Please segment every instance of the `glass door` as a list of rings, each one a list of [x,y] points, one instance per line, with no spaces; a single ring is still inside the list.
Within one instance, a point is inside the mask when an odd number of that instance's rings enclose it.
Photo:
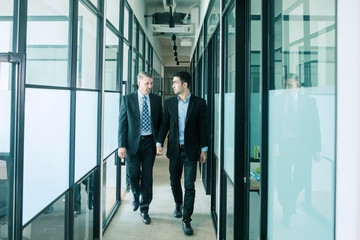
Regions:
[[[267,239],[335,239],[335,179],[336,157],[335,151],[336,143],[335,137],[336,129],[336,26],[336,1],[315,0],[317,1],[302,0],[298,1],[281,0],[279,1],[270,1],[269,6],[273,6],[270,12],[270,52],[269,70],[270,74],[268,98],[269,108],[268,123],[269,127],[268,158],[268,184]]]
[[[13,239],[14,233],[13,219],[15,218],[12,209],[14,208],[13,204],[15,196],[14,190],[15,175],[14,175],[16,156],[16,145],[17,147],[16,128],[15,123],[18,116],[18,92],[17,94],[18,84],[19,68],[21,60],[20,55],[9,53],[0,53],[0,132],[0,212],[0,239]]]
[[[219,208],[218,204],[219,184],[219,174],[220,146],[220,119],[221,115],[220,106],[220,31],[218,30],[213,36],[210,41],[209,46],[211,46],[212,57],[212,61],[208,61],[213,65],[208,66],[210,71],[212,71],[211,78],[208,85],[211,85],[212,94],[211,103],[211,122],[212,126],[211,128],[213,132],[211,133],[212,139],[213,150],[212,159],[211,177],[212,192],[211,209],[215,220],[217,223]]]
[[[261,49],[262,30],[261,26],[262,22],[261,11],[261,0],[250,0],[250,7],[251,11],[250,20],[250,69],[249,77],[250,85],[250,121],[249,138],[250,142],[249,157],[250,155],[249,164],[250,176],[249,199],[249,240],[257,240],[260,236],[260,214],[261,206],[260,195],[261,197],[260,186],[261,177],[260,168],[261,151],[262,125],[262,115],[261,111],[262,91],[261,79],[262,79],[261,65],[262,47]]]

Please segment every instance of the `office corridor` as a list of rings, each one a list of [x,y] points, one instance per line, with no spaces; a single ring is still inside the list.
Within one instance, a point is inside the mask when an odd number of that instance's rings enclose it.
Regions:
[[[154,168],[154,177],[153,200],[150,206],[149,214],[152,220],[150,225],[143,224],[138,210],[133,213],[131,204],[132,200],[132,196],[131,192],[126,194],[118,210],[106,231],[103,237],[104,240],[122,239],[123,240],[153,239],[160,240],[177,239],[175,240],[188,239],[190,238],[184,235],[181,225],[181,219],[177,219],[173,217],[174,205],[173,199],[169,182],[168,160],[164,155],[156,158]],[[192,225],[194,232],[193,239],[204,239],[211,240],[216,238],[210,214],[210,196],[206,196],[199,173],[196,182],[196,195],[194,211],[192,218]]]

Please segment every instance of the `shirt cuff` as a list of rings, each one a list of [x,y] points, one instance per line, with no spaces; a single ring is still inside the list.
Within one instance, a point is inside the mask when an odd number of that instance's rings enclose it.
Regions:
[[[156,146],[158,147],[158,146],[162,147],[162,144],[158,142],[156,142]]]
[[[208,147],[204,147],[200,150],[203,152],[207,152],[208,151]]]

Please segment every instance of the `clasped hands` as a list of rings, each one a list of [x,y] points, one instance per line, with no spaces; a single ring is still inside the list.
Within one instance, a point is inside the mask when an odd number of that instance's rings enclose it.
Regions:
[[[203,163],[207,160],[207,152],[203,152],[202,150],[200,157],[200,162]],[[159,156],[163,154],[163,147],[161,146],[156,146],[156,155]]]

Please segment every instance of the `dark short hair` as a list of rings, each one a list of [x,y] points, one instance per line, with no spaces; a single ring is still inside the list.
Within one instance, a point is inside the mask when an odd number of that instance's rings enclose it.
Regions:
[[[181,72],[177,72],[173,74],[173,77],[179,77],[182,84],[185,83],[187,83],[187,87],[190,88],[191,82],[191,77],[190,73],[189,73],[185,71],[179,71]]]
[[[137,79],[138,81],[141,80],[146,77],[149,78],[153,78],[151,73],[145,72],[139,72],[137,76]]]

